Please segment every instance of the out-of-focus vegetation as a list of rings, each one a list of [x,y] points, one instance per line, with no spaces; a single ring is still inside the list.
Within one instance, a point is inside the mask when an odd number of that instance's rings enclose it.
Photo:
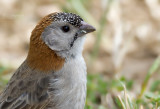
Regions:
[[[30,33],[39,20],[46,15],[53,12],[58,12],[62,11],[67,12],[73,12],[79,14],[83,19],[96,27],[97,31],[87,35],[84,50],[84,55],[87,65],[88,70],[87,97],[85,109],[156,109],[160,108],[160,58],[160,4],[159,0],[1,0],[0,3],[0,90],[3,89],[13,73],[23,61],[25,59],[28,50]]]

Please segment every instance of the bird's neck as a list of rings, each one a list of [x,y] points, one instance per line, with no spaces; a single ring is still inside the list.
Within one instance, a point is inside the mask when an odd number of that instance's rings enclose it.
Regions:
[[[42,41],[41,36],[42,33],[47,26],[51,24],[52,20],[49,16],[51,15],[49,15],[47,16],[41,20],[38,24],[34,29],[32,32],[32,34],[30,40],[30,47],[28,55],[27,60],[26,60],[28,64],[31,68],[37,69],[45,72],[51,70],[56,71],[62,68],[64,64],[65,59],[59,56],[57,56],[57,54],[52,50]]]
[[[37,31],[33,30],[30,40],[30,45],[29,52],[27,58],[27,62],[30,67],[36,69],[46,72],[46,71],[50,71],[51,70],[56,71],[62,68],[64,64],[65,59],[59,56],[57,56],[57,54],[46,45],[42,40],[40,36],[41,34],[40,35],[41,31],[40,33],[41,30]]]

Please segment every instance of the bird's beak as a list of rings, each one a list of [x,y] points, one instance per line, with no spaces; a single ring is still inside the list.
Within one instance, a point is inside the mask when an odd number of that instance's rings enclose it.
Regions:
[[[92,32],[96,30],[93,26],[83,21],[81,21],[81,24],[80,29],[78,33],[78,36],[82,36],[88,33]]]

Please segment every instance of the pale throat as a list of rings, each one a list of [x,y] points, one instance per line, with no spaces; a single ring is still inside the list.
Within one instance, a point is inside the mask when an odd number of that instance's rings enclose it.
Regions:
[[[57,55],[68,60],[68,59],[77,57],[78,56],[82,56],[83,48],[86,37],[85,36],[81,36],[80,38],[75,41],[73,46],[68,50],[66,50],[62,51],[64,50],[56,52]]]

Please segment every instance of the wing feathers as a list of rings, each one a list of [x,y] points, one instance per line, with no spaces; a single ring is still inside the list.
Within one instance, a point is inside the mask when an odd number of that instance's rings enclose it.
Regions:
[[[28,105],[31,107],[39,104],[48,98],[48,90],[50,79],[50,75],[44,74],[43,72],[39,72],[34,69],[30,69],[26,64],[26,62],[24,62],[21,66],[15,73],[12,77],[5,91],[1,94],[0,101],[0,109],[22,109],[28,107]],[[17,77],[21,77],[22,78],[17,78]]]

